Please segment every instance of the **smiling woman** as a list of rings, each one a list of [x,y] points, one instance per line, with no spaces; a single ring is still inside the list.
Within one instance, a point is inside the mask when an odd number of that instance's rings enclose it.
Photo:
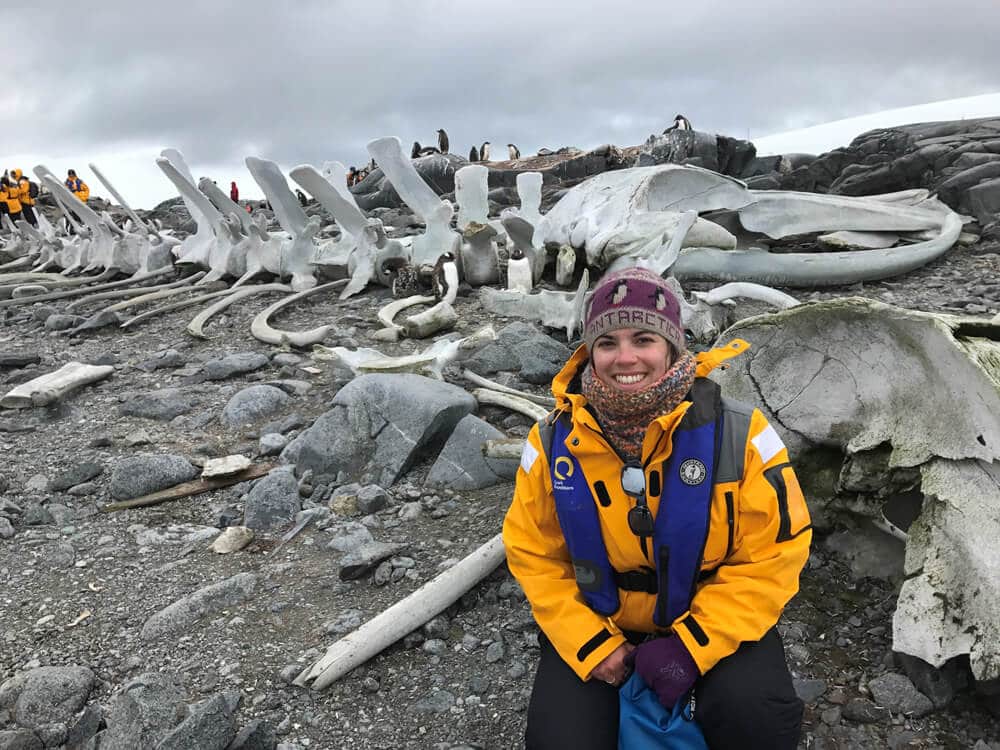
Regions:
[[[783,443],[759,410],[721,398],[719,387],[704,377],[717,365],[747,349],[739,340],[696,356],[686,349],[678,300],[662,278],[649,271],[633,268],[605,276],[594,290],[585,319],[584,342],[553,382],[557,410],[530,432],[503,531],[509,567],[522,586],[542,633],[540,658],[527,718],[526,748],[611,749],[619,746],[619,689],[633,668],[667,710],[695,695],[698,719],[710,748],[789,750],[797,746],[803,706],[794,692],[775,625],[783,607],[795,592],[811,539],[808,511]]]

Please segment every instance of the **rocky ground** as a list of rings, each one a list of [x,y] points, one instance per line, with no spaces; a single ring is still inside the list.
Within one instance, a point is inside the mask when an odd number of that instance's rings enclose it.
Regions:
[[[267,303],[251,299],[208,324],[209,341],[194,340],[182,330],[194,312],[173,312],[124,332],[104,328],[76,338],[46,328],[45,323],[65,302],[2,310],[1,351],[39,356],[37,365],[0,355],[3,390],[72,360],[111,364],[115,374],[50,408],[0,413],[3,492],[0,513],[0,748],[84,746],[105,720],[125,729],[106,734],[99,747],[141,748],[189,715],[185,730],[158,747],[206,747],[211,736],[245,730],[232,747],[343,748],[518,748],[537,655],[537,630],[518,586],[502,566],[443,614],[321,693],[291,685],[294,676],[321,656],[326,646],[497,534],[513,485],[462,493],[424,486],[428,463],[417,465],[402,482],[378,492],[302,482],[303,507],[315,509],[313,523],[282,545],[279,531],[259,535],[243,550],[222,556],[208,547],[221,528],[241,520],[248,482],[146,508],[103,513],[117,482],[142,484],[143,476],[129,476],[121,461],[139,454],[179,454],[195,464],[226,454],[257,455],[263,433],[294,437],[325,411],[346,377],[329,362],[263,345],[249,336],[250,320]],[[892,568],[858,578],[829,543],[843,527],[818,532],[800,594],[787,609],[782,626],[790,662],[807,706],[802,748],[1000,748],[1000,725],[989,709],[997,700],[963,688],[964,666],[953,664],[945,679],[892,657],[891,624],[897,581]],[[844,289],[792,293],[808,300],[855,294],[915,309],[993,315],[1000,311],[1000,244],[955,247],[945,258],[902,278]],[[280,326],[297,330],[334,322],[327,345],[368,346],[385,289],[345,302],[319,297],[279,318]],[[220,417],[231,397],[250,384],[276,383],[292,395],[273,414],[251,425],[229,429]],[[357,580],[340,580],[343,552],[369,539],[402,545],[389,561]],[[143,394],[175,387],[188,410],[156,420],[127,414]],[[499,329],[511,321],[486,319],[473,294],[458,298],[463,332],[488,322]],[[529,419],[486,407],[479,414],[514,437],[527,433]],[[157,629],[154,616],[181,599],[185,628]],[[227,376],[214,362],[233,353],[265,354]],[[199,602],[183,599],[213,583],[221,585]],[[514,371],[499,378],[531,389]],[[385,352],[404,352],[415,345],[405,342]],[[456,371],[447,372],[449,381],[463,384]]]

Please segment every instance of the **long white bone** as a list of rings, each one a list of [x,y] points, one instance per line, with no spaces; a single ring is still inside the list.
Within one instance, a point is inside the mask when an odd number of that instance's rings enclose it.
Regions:
[[[80,386],[103,379],[114,371],[114,367],[109,365],[96,366],[75,362],[70,362],[54,372],[33,379],[17,386],[0,399],[0,407],[9,408],[22,408],[34,406],[44,406],[57,401]]]
[[[501,536],[499,534],[462,560],[419,588],[407,597],[331,645],[324,656],[313,666],[302,671],[296,680],[296,684],[321,690],[417,628],[450,605],[477,583],[488,575],[503,561],[505,552]]]
[[[464,369],[462,372],[463,377],[474,384],[483,388],[518,397],[535,403],[550,409],[555,407],[555,399],[550,396],[538,395],[508,387],[477,374],[468,369]]]
[[[203,331],[204,324],[215,314],[227,308],[237,301],[253,295],[275,292],[289,293],[291,289],[288,285],[274,283],[254,286],[242,287],[225,298],[215,303],[196,315],[185,328],[189,334],[196,337],[205,339],[209,338]]]
[[[315,252],[314,238],[319,229],[319,219],[315,217],[310,218],[306,216],[297,198],[290,190],[283,174],[275,162],[254,157],[246,157],[245,163],[252,176],[261,188],[272,207],[279,223],[289,237],[282,245],[279,257],[279,276],[283,278],[290,276],[292,289],[300,291],[314,287],[317,282],[314,274],[315,270],[311,262]]]
[[[345,284],[346,280],[337,280],[295,293],[271,305],[256,316],[251,325],[251,334],[261,342],[277,345],[289,345],[302,348],[316,344],[323,340],[332,328],[332,325],[324,325],[305,331],[290,332],[273,328],[268,322],[271,315],[285,307],[318,292],[333,290]]]
[[[480,404],[500,406],[524,415],[534,420],[542,419],[547,416],[549,410],[521,397],[484,388],[477,388],[471,393]]]

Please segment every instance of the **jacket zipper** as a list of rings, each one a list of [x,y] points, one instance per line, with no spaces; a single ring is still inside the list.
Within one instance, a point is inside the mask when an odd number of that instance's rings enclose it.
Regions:
[[[732,491],[725,491],[725,498],[727,513],[728,537],[726,554],[724,559],[728,559],[733,550],[734,542],[734,524],[735,520],[734,503],[734,497]]]

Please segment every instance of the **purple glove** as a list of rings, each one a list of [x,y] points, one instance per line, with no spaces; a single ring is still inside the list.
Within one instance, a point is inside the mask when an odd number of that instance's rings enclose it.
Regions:
[[[630,654],[634,659],[635,669],[648,686],[656,693],[659,701],[666,709],[671,709],[681,696],[693,686],[699,675],[699,671],[696,664],[679,638],[674,635],[649,640],[641,644]]]

